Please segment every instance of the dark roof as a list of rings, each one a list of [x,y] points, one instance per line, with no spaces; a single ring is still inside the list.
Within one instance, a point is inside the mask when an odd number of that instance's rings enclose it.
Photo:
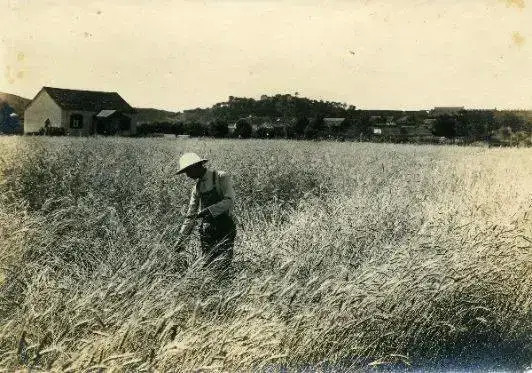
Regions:
[[[432,132],[428,129],[424,127],[420,126],[402,126],[403,129],[407,131],[406,133],[410,136],[433,136]]]
[[[395,121],[398,123],[404,123],[408,122],[409,118],[409,116],[403,116],[399,118]]]
[[[345,118],[334,118],[328,117],[323,119],[324,123],[329,126],[341,126],[345,120]]]
[[[99,112],[102,110],[118,110],[123,112],[134,113],[135,111],[117,92],[106,92],[79,90],[64,89],[49,87],[42,87],[60,107],[67,110],[78,110]]]
[[[327,122],[336,123],[340,123],[344,121],[346,119],[344,118],[339,118],[328,117],[324,118],[324,121]]]

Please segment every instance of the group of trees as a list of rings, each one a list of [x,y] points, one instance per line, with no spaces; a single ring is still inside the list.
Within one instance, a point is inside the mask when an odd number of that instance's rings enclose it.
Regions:
[[[252,137],[263,138],[285,138],[308,139],[330,138],[383,139],[387,141],[409,141],[410,137],[416,139],[415,135],[409,135],[413,127],[425,126],[424,120],[429,116],[418,115],[406,116],[396,114],[395,118],[403,118],[404,124],[391,124],[399,129],[396,135],[386,136],[373,133],[373,127],[391,125],[375,118],[374,111],[353,110],[342,123],[332,126],[326,125],[323,114],[318,114],[313,117],[301,116],[285,120],[281,120],[279,124],[263,117],[245,116],[235,121],[230,121],[223,118],[218,118],[205,122],[196,120],[169,122],[157,122],[138,125],[137,133],[141,136],[153,133],[167,133],[179,135],[184,134],[196,137],[200,136],[248,138]],[[506,111],[464,110],[454,115],[441,115],[436,117],[430,130],[434,136],[445,137],[450,139],[461,138],[464,142],[483,141],[492,141],[492,135],[497,132],[521,133],[530,134],[532,121],[522,114]]]
[[[0,134],[18,134],[22,132],[22,129],[18,115],[16,115],[14,109],[8,104],[0,101]]]
[[[156,133],[162,133],[180,135],[189,135],[194,137],[205,136],[220,138],[228,137],[243,138],[255,137],[260,138],[288,138],[311,139],[337,137],[345,137],[347,132],[357,137],[370,134],[369,116],[361,116],[355,119],[346,118],[339,126],[332,127],[325,126],[324,115],[316,115],[313,119],[303,116],[276,123],[271,121],[261,122],[255,126],[253,118],[247,117],[231,122],[220,118],[204,123],[196,120],[183,122],[182,121],[170,122],[166,121],[162,122],[143,123],[137,126],[137,136],[144,136]],[[230,122],[233,127],[231,132],[229,128]]]
[[[203,109],[199,108],[190,110],[185,110],[183,114],[185,119],[207,123],[216,119],[221,119],[228,122],[233,123],[239,119],[252,114],[257,117],[280,118],[295,118],[308,117],[312,118],[321,115],[327,117],[349,117],[357,110],[354,106],[332,101],[315,100],[299,97],[296,92],[296,95],[284,94],[279,94],[272,96],[263,96],[259,101],[252,98],[246,98],[230,96],[226,102],[221,102],[214,105],[210,108]]]
[[[496,131],[502,128],[510,132],[530,132],[532,119],[518,113],[507,111],[481,110],[465,110],[453,115],[439,115],[433,118],[428,111],[368,110],[359,110],[354,106],[343,103],[303,98],[296,95],[280,94],[272,96],[262,96],[260,100],[230,96],[227,101],[218,103],[209,108],[185,110],[175,122],[158,122],[140,126],[139,134],[158,132],[186,134],[193,136],[234,137],[246,138],[251,136],[262,138],[274,137],[305,138],[309,139],[337,137],[342,138],[386,138],[373,133],[372,126],[387,126],[394,123],[399,129],[398,142],[409,138],[411,126],[427,126],[425,119],[434,119],[431,129],[433,136],[442,136],[452,139],[458,137],[468,141],[486,140]],[[342,125],[329,127],[325,125],[322,118],[347,118]],[[285,124],[284,128],[273,125],[263,127],[263,123],[271,123],[275,117]],[[235,125],[230,132],[229,125]]]
[[[523,113],[508,111],[503,111],[497,112],[493,111],[471,110],[462,110],[458,114],[452,115],[444,115],[437,117],[433,127],[433,133],[437,136],[443,136],[447,138],[453,139],[457,137],[461,138],[466,142],[482,140],[491,140],[491,138],[497,131],[501,131],[503,135],[509,136],[513,133],[526,133],[530,134],[532,131],[532,120]]]

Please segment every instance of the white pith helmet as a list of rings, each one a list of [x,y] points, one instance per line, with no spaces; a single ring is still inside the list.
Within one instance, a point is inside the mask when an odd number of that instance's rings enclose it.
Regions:
[[[206,162],[209,160],[200,158],[196,153],[185,153],[180,157],[179,162],[180,170],[179,168],[178,174],[182,173],[188,168],[197,164],[201,164]]]

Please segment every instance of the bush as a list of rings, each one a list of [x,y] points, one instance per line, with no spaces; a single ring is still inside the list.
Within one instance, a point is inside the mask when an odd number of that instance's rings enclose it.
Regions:
[[[142,123],[137,126],[137,136],[143,136],[154,133],[161,134],[172,134],[179,135],[183,133],[183,122],[149,122],[147,123]]]
[[[240,119],[234,124],[236,125],[234,133],[234,136],[240,138],[247,138],[251,137],[253,131],[252,126],[248,120],[244,119]]]
[[[48,127],[46,128],[41,128],[37,133],[38,135],[51,136],[64,136],[68,133],[66,129],[62,127]]]
[[[196,121],[192,121],[190,122],[185,122],[183,130],[184,134],[187,134],[193,137],[197,137],[204,136],[208,133],[206,126],[205,126],[201,123]]]
[[[305,130],[309,124],[309,121],[307,117],[305,116],[306,117],[301,117],[297,119],[294,129],[295,134],[300,137],[303,136],[304,136]]]
[[[216,119],[209,124],[209,135],[220,138],[226,137],[229,133],[228,124],[227,122],[221,119]]]
[[[307,139],[316,139],[321,137],[321,138],[325,137],[325,129],[324,120],[323,116],[319,115],[317,115],[307,126],[305,129],[304,133],[304,137]]]
[[[269,128],[263,127],[262,126],[257,129],[256,136],[258,138],[268,138],[272,137],[271,131]]]
[[[457,122],[456,118],[453,116],[445,114],[437,118],[432,131],[435,136],[442,136],[448,138],[453,138],[456,136]]]

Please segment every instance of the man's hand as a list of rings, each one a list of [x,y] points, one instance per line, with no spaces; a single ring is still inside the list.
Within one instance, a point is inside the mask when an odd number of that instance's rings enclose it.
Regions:
[[[202,218],[206,218],[204,217],[210,216],[210,210],[208,209],[204,209],[200,211],[197,215],[197,217]]]

